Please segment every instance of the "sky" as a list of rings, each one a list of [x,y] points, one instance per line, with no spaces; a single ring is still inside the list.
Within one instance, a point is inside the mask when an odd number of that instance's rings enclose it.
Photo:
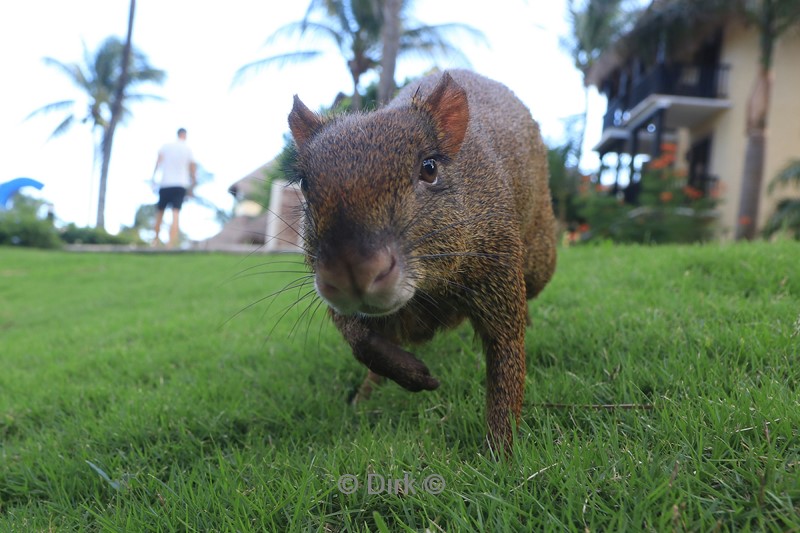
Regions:
[[[266,38],[281,25],[302,19],[309,1],[263,0],[228,0],[221,2],[190,0],[138,0],[133,35],[134,46],[147,56],[151,65],[168,73],[163,86],[143,86],[141,91],[161,96],[166,100],[131,103],[132,117],[116,131],[108,181],[105,228],[114,234],[123,225],[132,225],[137,207],[157,200],[147,182],[152,176],[159,147],[173,140],[179,126],[188,129],[188,142],[199,164],[213,175],[213,181],[197,189],[198,194],[229,210],[233,204],[227,187],[276,156],[283,146],[294,93],[312,109],[330,105],[338,92],[352,93],[352,82],[341,55],[324,43],[283,40],[265,46]],[[25,119],[32,111],[52,102],[83,96],[63,74],[41,61],[46,55],[65,63],[80,62],[84,45],[93,52],[108,35],[124,36],[127,28],[128,0],[30,0],[0,3],[0,69],[4,79],[0,94],[0,183],[22,176],[44,182],[43,190],[23,189],[24,193],[51,202],[58,221],[93,226],[96,218],[98,169],[93,168],[93,136],[89,125],[78,124],[59,138],[48,137],[65,116],[57,113]],[[558,41],[569,32],[565,0],[415,0],[413,17],[424,24],[466,23],[482,31],[489,44],[478,43],[469,38],[456,41],[473,70],[506,84],[528,106],[547,140],[563,140],[565,118],[584,111],[583,79]],[[270,69],[233,87],[234,72],[250,61],[294,50],[311,48],[327,50],[325,55],[311,62]],[[220,231],[211,211],[189,203],[182,213],[181,230],[196,241],[210,237]],[[591,147],[600,137],[604,99],[592,92],[583,168],[597,166]],[[396,79],[418,75],[434,64],[417,62],[399,63]],[[463,66],[442,61],[440,68]]]

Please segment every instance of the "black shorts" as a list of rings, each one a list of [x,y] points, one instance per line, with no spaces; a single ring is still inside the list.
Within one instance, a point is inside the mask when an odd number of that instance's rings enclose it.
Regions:
[[[186,188],[182,187],[167,187],[159,189],[159,199],[157,205],[157,210],[164,211],[169,206],[171,205],[173,209],[181,209],[186,193]]]

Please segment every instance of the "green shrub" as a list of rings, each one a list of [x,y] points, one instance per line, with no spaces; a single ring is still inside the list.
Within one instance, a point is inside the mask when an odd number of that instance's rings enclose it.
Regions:
[[[77,227],[74,223],[70,223],[61,231],[61,240],[66,243],[71,244],[130,244],[134,243],[136,239],[128,234],[113,235],[101,228],[83,227]]]
[[[62,244],[50,218],[40,218],[37,213],[43,204],[41,201],[21,195],[16,195],[14,201],[14,207],[9,210],[0,211],[0,245],[6,245],[45,248],[57,248]]]
[[[763,231],[765,237],[770,238],[775,234],[781,232],[800,241],[800,199],[784,199],[779,202],[774,212],[766,222]],[[769,185],[768,190],[770,194],[778,187],[800,186],[800,160],[793,160],[773,178]]]
[[[670,167],[675,155],[668,150],[660,157],[650,162],[641,179],[641,192],[636,205],[628,204],[610,193],[609,188],[597,184],[585,183],[580,187],[580,213],[588,228],[583,232],[579,241],[608,240],[623,243],[644,243],[651,244],[709,242],[714,236],[714,227],[717,216],[715,209],[717,201],[713,196],[687,185],[686,178]]]
[[[764,226],[763,233],[765,237],[769,238],[778,233],[782,232],[787,235],[792,237],[796,240],[800,240],[800,200],[788,199],[784,199],[778,203],[775,211],[767,221]]]

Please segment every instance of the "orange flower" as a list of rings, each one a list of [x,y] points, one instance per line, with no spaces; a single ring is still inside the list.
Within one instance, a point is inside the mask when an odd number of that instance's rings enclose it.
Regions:
[[[705,194],[700,190],[691,186],[687,185],[683,189],[684,194],[691,200],[696,200],[702,198]]]
[[[739,222],[740,226],[748,226],[752,224],[752,218],[748,216],[744,215],[739,218]]]
[[[660,145],[660,149],[662,152],[669,153],[673,153],[676,151],[677,147],[676,143],[669,143],[665,142]]]
[[[659,197],[662,202],[666,203],[672,200],[673,198],[673,193],[669,191],[664,191],[660,193]]]
[[[652,170],[660,170],[666,168],[668,165],[667,161],[663,157],[659,157],[650,161],[647,166]]]

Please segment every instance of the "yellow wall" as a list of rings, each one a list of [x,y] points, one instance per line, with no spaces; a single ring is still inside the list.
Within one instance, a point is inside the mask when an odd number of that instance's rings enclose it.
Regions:
[[[728,84],[728,97],[732,103],[732,107],[717,118],[713,130],[711,171],[719,177],[721,190],[720,223],[723,237],[733,238],[739,205],[743,164],[746,143],[745,128],[746,105],[757,70],[758,60],[758,44],[756,32],[737,25],[731,25],[725,31],[721,62],[730,66]]]
[[[768,131],[764,181],[759,214],[759,220],[761,224],[772,214],[779,200],[789,197],[800,199],[800,187],[776,189],[771,196],[766,189],[769,183],[779,171],[783,169],[792,159],[800,159],[800,29],[785,34],[779,41],[775,49],[774,78],[770,111],[768,118]]]
[[[746,147],[745,118],[747,103],[757,72],[759,61],[758,35],[755,29],[732,24],[725,31],[721,62],[730,65],[728,84],[728,97],[732,103],[732,107],[691,131],[693,142],[712,132],[711,172],[720,178],[721,191],[720,218],[720,236],[732,239],[739,205],[743,165]],[[758,223],[759,229],[772,213],[779,199],[789,196],[800,197],[800,189],[784,190],[770,195],[767,191],[767,186],[777,172],[793,158],[800,158],[800,58],[800,32],[793,32],[783,36],[775,50],[774,71],[775,75],[768,121],[766,156]]]

